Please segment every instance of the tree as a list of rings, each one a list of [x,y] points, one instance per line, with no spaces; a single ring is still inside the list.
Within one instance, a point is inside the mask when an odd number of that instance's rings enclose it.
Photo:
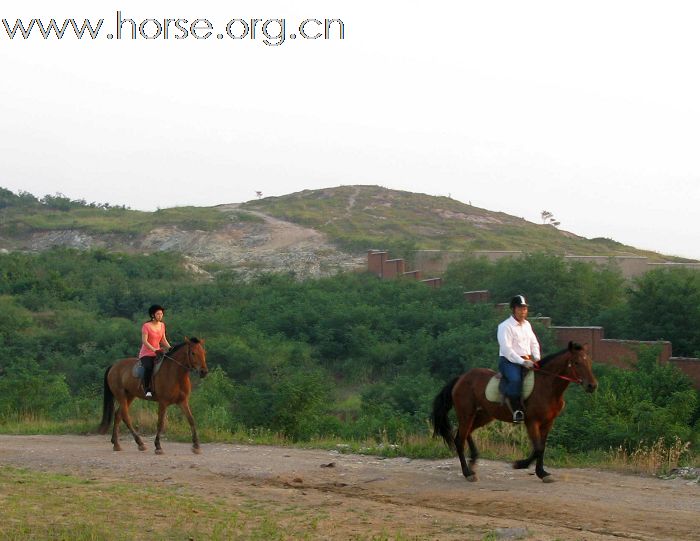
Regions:
[[[553,213],[552,213],[544,209],[541,213],[541,217],[543,225],[551,225],[557,228],[561,223],[554,217]]]
[[[700,319],[700,274],[696,270],[679,268],[681,269],[665,269],[648,272],[636,279],[629,293],[629,327],[626,333],[631,338],[647,340],[667,340],[672,341],[675,355],[694,356],[700,353],[700,327],[696,324]]]

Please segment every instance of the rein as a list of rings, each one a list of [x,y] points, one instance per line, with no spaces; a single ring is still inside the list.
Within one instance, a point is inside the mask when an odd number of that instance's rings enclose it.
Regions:
[[[173,357],[167,354],[163,354],[162,356],[164,359],[166,358],[172,361],[178,365],[184,368],[188,371],[192,372],[197,370],[191,366],[184,365]],[[187,345],[188,351],[188,356],[191,355],[190,345]]]
[[[567,367],[570,368],[574,377],[561,374],[557,374],[552,372],[546,371],[541,369],[537,362],[534,366],[534,370],[544,375],[548,375],[567,381],[583,385],[583,379],[579,377],[575,369],[575,366],[569,360]]]

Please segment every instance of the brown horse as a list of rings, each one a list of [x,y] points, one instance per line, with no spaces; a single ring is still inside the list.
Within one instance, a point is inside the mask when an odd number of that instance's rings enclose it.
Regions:
[[[487,400],[485,393],[486,386],[495,372],[484,368],[475,368],[448,383],[434,399],[432,417],[435,437],[441,436],[449,447],[457,450],[463,474],[469,481],[477,481],[474,469],[479,454],[470,433],[496,419],[507,422],[512,421],[512,414],[506,405]],[[514,462],[513,467],[517,469],[528,468],[536,459],[536,474],[543,482],[552,482],[554,478],[543,468],[543,457],[547,438],[555,419],[564,407],[563,395],[570,382],[579,383],[588,392],[595,391],[597,384],[585,346],[570,342],[568,348],[546,357],[539,362],[535,374],[535,384],[531,395],[525,402],[525,424],[534,449],[527,458]],[[448,414],[453,405],[458,419],[458,433],[453,436]],[[469,444],[470,462],[466,461],[464,452],[465,441]]]
[[[163,454],[160,442],[160,436],[164,427],[166,408],[172,404],[178,404],[188,421],[192,431],[193,453],[200,453],[200,446],[193,417],[188,401],[191,390],[190,371],[198,371],[201,377],[205,377],[208,371],[206,363],[206,354],[203,346],[204,340],[185,337],[185,341],[173,347],[163,358],[162,365],[153,380],[154,397],[149,400],[157,401],[159,406],[157,432],[155,440],[155,454]],[[142,439],[134,430],[128,408],[135,398],[146,399],[141,379],[132,374],[133,366],[138,362],[138,358],[127,358],[118,361],[106,370],[104,380],[103,416],[98,432],[105,435],[113,416],[114,420],[111,440],[114,451],[122,451],[119,441],[119,423],[123,420],[141,451],[146,449]],[[120,404],[114,413],[114,399]]]

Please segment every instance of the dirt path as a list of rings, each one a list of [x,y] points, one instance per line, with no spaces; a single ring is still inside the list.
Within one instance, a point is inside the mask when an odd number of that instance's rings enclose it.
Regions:
[[[113,453],[107,436],[0,436],[0,465],[101,478],[147,480],[164,487],[184,485],[205,499],[229,492],[245,492],[246,496],[287,504],[292,502],[301,509],[326,509],[328,517],[316,530],[320,538],[341,539],[399,531],[411,537],[430,539],[478,539],[595,540],[700,540],[700,483],[680,479],[665,480],[582,469],[550,469],[558,482],[544,485],[529,471],[513,471],[505,462],[479,461],[479,482],[469,484],[461,476],[457,460],[384,459],[326,451],[229,444],[204,444],[202,455],[194,455],[187,444],[165,442],[165,456],[154,456],[151,441],[147,452],[140,452],[126,438],[123,453]]]

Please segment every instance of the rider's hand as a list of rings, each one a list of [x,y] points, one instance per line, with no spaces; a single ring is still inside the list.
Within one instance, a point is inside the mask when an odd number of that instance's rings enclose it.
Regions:
[[[535,363],[533,361],[529,360],[523,360],[523,366],[528,369],[532,369],[535,367]]]
[[[159,349],[158,349],[154,352],[158,355],[163,355],[165,354],[165,350],[161,348]]]

